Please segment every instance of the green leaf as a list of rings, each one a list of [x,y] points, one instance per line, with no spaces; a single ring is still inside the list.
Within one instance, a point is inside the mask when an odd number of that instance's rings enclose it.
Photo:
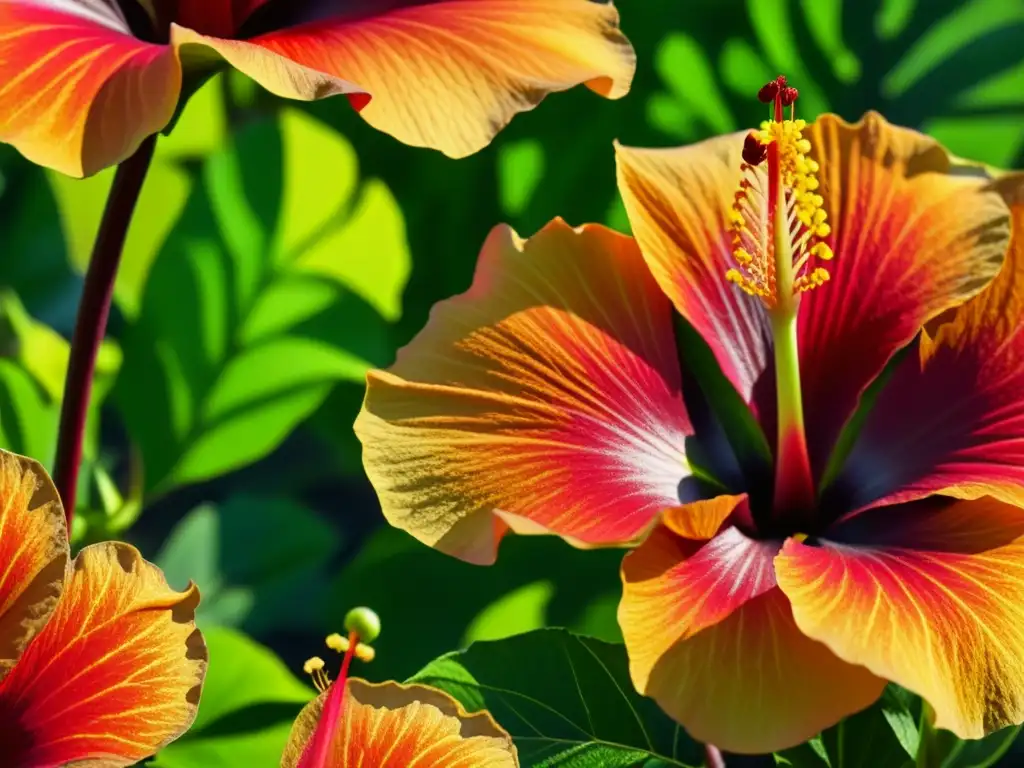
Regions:
[[[149,273],[141,315],[124,333],[126,364],[115,393],[131,435],[142,448],[148,493],[162,493],[178,485],[205,480],[252,463],[273,451],[291,432],[317,410],[338,382],[362,382],[368,367],[386,365],[391,353],[389,319],[398,316],[409,261],[398,207],[384,186],[373,180],[360,184],[354,153],[344,139],[302,113],[286,109],[278,122],[252,123],[237,136],[233,146],[212,154],[201,170],[201,182]]]
[[[203,596],[197,614],[202,627],[220,625],[244,628],[247,632],[260,633],[286,627],[292,630],[313,624],[318,617],[315,611],[318,589],[325,589],[324,570],[339,547],[338,537],[333,528],[308,509],[289,500],[241,495],[230,499],[219,507],[204,505],[196,508],[182,519],[172,532],[155,560],[173,586],[182,588],[191,580],[199,585]]]
[[[4,327],[0,332],[0,342],[44,390],[50,400],[59,403],[62,399],[67,367],[70,355],[70,343],[50,327],[36,320],[28,314],[17,295],[10,291],[1,291],[0,296],[0,321]],[[104,339],[97,355],[95,378],[93,383],[92,402],[94,407],[104,400],[121,365],[121,350],[113,339]]]
[[[1010,749],[1020,732],[1022,726],[1012,726],[998,731],[978,740],[962,740],[949,731],[927,729],[928,739],[926,746],[926,758],[918,761],[922,768],[986,768],[997,765]]]
[[[59,414],[59,406],[48,400],[35,380],[22,367],[10,360],[0,358],[0,447],[10,451],[35,458],[46,465],[52,461]]]
[[[804,743],[792,748],[773,754],[775,765],[786,766],[793,768],[833,768],[831,761],[823,743],[821,734]]]
[[[300,709],[315,696],[315,692],[299,681],[272,652],[242,634],[223,628],[203,629],[209,651],[210,661],[197,719],[189,732],[160,752],[153,765],[163,768],[224,767],[241,765],[268,766],[278,765],[292,724]]]
[[[701,749],[650,700],[638,695],[630,682],[625,647],[571,634],[561,629],[545,629],[498,641],[475,643],[465,651],[448,654],[430,663],[409,681],[438,687],[458,699],[469,712],[487,709],[515,740],[523,765],[568,768],[630,768],[654,757],[671,766],[699,764]]]
[[[12,290],[0,290],[0,368],[0,426],[4,448],[31,456],[48,466],[52,460],[56,442],[56,430],[70,352],[70,343],[53,329],[29,315],[18,296]],[[115,342],[108,339],[102,343],[97,357],[84,450],[86,461],[95,459],[98,425],[98,410],[109,390],[121,364],[121,350]]]
[[[526,210],[538,186],[543,181],[546,161],[544,149],[539,141],[529,139],[513,143],[507,143],[500,149],[498,159],[498,196],[503,210],[510,216],[518,216]]]
[[[467,629],[463,645],[477,641],[502,639],[546,626],[546,618],[547,608],[554,594],[554,586],[550,581],[542,580],[519,587],[498,598],[475,617]]]

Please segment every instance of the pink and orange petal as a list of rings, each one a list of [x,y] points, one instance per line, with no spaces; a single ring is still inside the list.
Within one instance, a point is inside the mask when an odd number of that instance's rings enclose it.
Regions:
[[[471,290],[436,307],[426,328],[402,351],[390,371],[370,373],[365,404],[355,427],[364,448],[364,463],[389,521],[430,545],[473,562],[492,562],[504,531],[551,532],[583,545],[618,544],[639,538],[660,510],[677,504],[679,483],[689,474],[683,443],[692,430],[683,403],[668,302],[651,278],[632,240],[596,225],[573,229],[558,219],[526,242],[505,226],[496,228],[485,243]]]
[[[1000,275],[980,294],[953,314],[937,329],[935,337],[923,335],[919,348],[910,352],[880,394],[847,461],[841,479],[856,506],[893,504],[956,488],[955,495],[966,498],[987,494],[1024,508],[1024,302],[1024,176],[1014,174],[1003,179],[994,187],[1006,196],[1011,206],[1013,237]]]
[[[699,332],[714,354],[724,374],[756,413],[765,402],[773,413],[772,393],[754,392],[771,361],[771,329],[763,305],[757,298],[747,295],[725,280],[725,271],[730,263],[732,244],[725,220],[739,185],[743,134],[730,134],[676,149],[640,149],[616,145],[618,184],[635,237],[649,269],[678,312]]]
[[[63,513],[56,490],[45,471],[36,461],[0,451],[0,684],[29,642],[50,618],[64,589],[69,552]]]
[[[310,764],[309,745],[321,719],[330,688],[303,709],[294,726],[282,760],[282,768],[344,768],[357,765],[371,765],[377,768],[399,768],[414,764],[423,768],[519,768],[517,752],[508,734],[485,712],[468,714],[459,703],[442,691],[424,686],[392,683],[374,684],[351,678],[347,680],[343,710],[339,719],[329,725],[329,747],[325,761],[319,765]]]
[[[453,157],[466,156],[484,147],[515,114],[535,107],[547,94],[584,83],[604,97],[619,98],[628,91],[635,67],[634,51],[618,27],[618,12],[612,4],[573,0],[442,0],[436,2],[405,4],[374,16],[326,19],[254,38],[252,42],[306,67],[355,83],[371,97],[355,103],[368,123],[407,144],[436,148]]]
[[[88,176],[133,154],[144,138],[163,129],[173,115],[180,93],[182,74],[179,58],[173,48],[142,42],[131,35],[125,22],[112,12],[102,15],[83,9],[80,13],[60,12],[34,3],[0,2],[0,76],[0,141],[13,144],[30,160],[73,176]]]
[[[754,541],[726,521],[746,500],[738,497],[720,497],[673,509],[643,543],[625,558],[622,569],[624,588],[619,614],[634,684],[686,728],[693,737],[741,754],[767,752],[799,744],[842,718],[871,704],[881,693],[886,682],[860,667],[843,662],[822,644],[807,637],[796,627],[788,601],[776,585],[772,561],[782,542]]]
[[[1008,210],[1000,194],[983,179],[951,172],[950,154],[933,139],[912,130],[891,125],[873,111],[851,125],[829,114],[820,118],[807,128],[813,156],[820,164],[820,190],[833,229],[828,241],[836,257],[830,262],[828,287],[805,294],[799,313],[800,364],[808,443],[813,466],[819,477],[842,426],[854,410],[863,392],[897,351],[909,344],[928,321],[974,296],[1000,271],[1009,241]]]
[[[17,765],[60,765],[87,760],[103,760],[104,766],[129,766],[152,754],[185,731],[194,718],[206,664],[206,648],[193,622],[198,593],[194,586],[182,593],[171,591],[158,568],[146,562],[132,546],[110,543],[85,547],[76,558],[62,597],[51,617],[0,684],[0,741]]]
[[[937,496],[914,503],[872,510],[839,527],[838,534],[856,544],[823,543],[814,547],[790,539],[776,560],[778,584],[791,601],[797,626],[807,635],[826,644],[839,657],[852,664],[858,664],[923,696],[936,712],[936,725],[969,740],[1024,720],[1024,546],[1024,515],[1019,508],[988,497],[966,502]]]

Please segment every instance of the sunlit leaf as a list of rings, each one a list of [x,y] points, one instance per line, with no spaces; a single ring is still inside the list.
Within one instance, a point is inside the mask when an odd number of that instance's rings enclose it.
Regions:
[[[117,387],[117,398],[132,436],[141,446],[149,492],[158,492],[235,470],[268,454],[319,407],[338,381],[361,382],[368,366],[386,364],[390,353],[387,317],[397,316],[408,267],[399,211],[379,181],[360,185],[352,151],[340,136],[298,112],[285,111],[279,123],[255,123],[238,135],[233,146],[211,155],[185,211],[154,264],[147,282],[142,314],[125,332],[126,365]]]
[[[449,654],[433,661],[410,680],[441,688],[459,700],[468,711],[487,709],[514,738],[524,766],[558,766],[562,768],[631,768],[655,757],[668,766],[698,765],[702,750],[651,701],[636,693],[628,674],[628,663],[624,647],[554,629],[535,631],[504,640],[476,643],[465,651]]]
[[[59,410],[56,404],[48,400],[36,381],[19,365],[11,360],[0,358],[0,447],[10,451],[35,458],[48,465],[51,461],[54,449]]]
[[[545,172],[545,154],[543,146],[536,140],[526,140],[506,144],[499,150],[498,165],[498,196],[503,210],[510,216],[517,216],[525,210],[538,185],[542,182]]]

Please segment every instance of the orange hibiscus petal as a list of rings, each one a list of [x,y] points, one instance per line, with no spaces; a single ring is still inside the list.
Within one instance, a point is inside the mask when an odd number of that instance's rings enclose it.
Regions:
[[[390,10],[360,15],[350,12],[256,37],[250,41],[309,68],[359,85],[373,98],[354,101],[368,123],[407,144],[436,148],[453,157],[465,156],[482,148],[515,114],[535,107],[546,94],[584,83],[600,94],[614,99],[627,93],[636,63],[632,48],[618,29],[618,13],[611,3],[596,3],[585,0],[446,0],[437,2],[391,4]]]
[[[482,251],[472,287],[467,293],[437,305],[425,329],[402,351],[391,370],[369,374],[366,401],[354,428],[364,447],[364,464],[389,521],[430,545],[473,562],[493,562],[499,538],[509,526],[518,532],[552,532],[579,543],[593,545],[629,542],[643,533],[659,510],[678,504],[678,484],[690,474],[684,451],[684,438],[692,432],[682,399],[669,304],[651,278],[632,240],[597,225],[574,229],[557,220],[526,242],[504,225],[493,230]]]
[[[30,160],[73,176],[86,176],[124,160],[136,150],[144,138],[163,129],[174,113],[181,88],[181,67],[174,49],[147,43],[132,37],[119,13],[94,11],[95,5],[82,5],[77,13],[63,11],[76,5],[62,2],[58,11],[36,3],[4,2],[0,4],[0,140],[12,144]]]
[[[327,764],[316,768],[345,768],[362,765],[378,768],[401,768],[414,764],[419,768],[517,768],[519,764],[516,749],[510,737],[486,711],[468,715],[458,702],[442,691],[419,685],[402,685],[395,683],[372,684],[358,679],[349,679],[342,717],[334,732]],[[282,768],[304,768],[303,757],[322,713],[326,692],[304,708],[294,726],[282,760]]]
[[[820,643],[803,636],[794,623],[789,603],[776,587],[772,561],[781,543],[752,541],[728,522],[745,513],[745,497],[721,497],[675,508],[623,562],[623,600],[617,613],[630,657],[630,672],[637,689],[654,700],[695,738],[713,743],[730,752],[751,753],[773,752],[801,742],[850,714],[866,707],[881,694],[886,683],[861,668],[846,664]],[[814,685],[799,684],[799,680],[814,680]]]
[[[183,63],[203,67],[222,59],[257,82],[273,94],[285,98],[307,101],[340,94],[348,94],[355,100],[366,100],[362,87],[348,81],[292,60],[269,48],[251,41],[229,40],[203,34],[172,23],[171,42],[179,50]]]
[[[88,546],[75,558],[73,571],[53,616],[0,684],[0,741],[15,764],[60,765],[90,759],[104,759],[104,766],[128,766],[152,754],[186,730],[194,718],[206,664],[206,648],[193,620],[199,596],[194,585],[181,594],[169,588],[160,570],[144,560],[135,548],[118,542]]]
[[[844,663],[820,643],[807,638],[797,629],[786,597],[776,587],[772,564],[781,542],[753,541],[727,522],[745,507],[745,497],[721,497],[672,510],[648,538],[624,559],[622,572],[624,587],[619,619],[630,660],[631,675],[638,690],[654,699],[694,737],[736,753],[768,752],[799,744],[849,714],[872,704],[886,684],[863,668]],[[690,537],[710,532],[714,537],[704,542]],[[813,685],[799,685],[801,679],[814,681]]]
[[[997,278],[979,295],[958,310],[937,332],[935,339],[923,335],[919,354],[908,355],[882,390],[837,481],[835,495],[853,509],[869,504],[880,506],[921,498],[949,487],[960,487],[963,495],[991,494],[1024,507],[1024,326],[1024,175],[1009,176],[999,186],[1011,203],[1013,234],[1007,258]]]
[[[733,134],[674,149],[638,149],[616,145],[619,189],[641,251],[657,281],[677,309],[709,345],[724,373],[744,399],[758,412],[758,403],[772,403],[773,392],[755,392],[756,385],[762,380],[772,358],[770,325],[761,300],[746,294],[724,278],[731,263],[731,237],[724,219],[732,204],[741,176],[743,134]]]
[[[775,561],[779,585],[790,599],[797,624],[806,634],[827,644],[838,656],[922,695],[936,711],[936,725],[965,738],[976,738],[1024,719],[1024,515],[1019,508],[990,498],[968,501],[934,498],[870,511],[837,528],[833,536],[840,542],[810,546],[790,540]]]
[[[999,272],[1009,240],[1008,210],[1001,197],[980,179],[950,174],[950,157],[935,140],[911,130],[890,125],[877,113],[869,113],[853,126],[830,114],[819,119],[805,132],[821,168],[818,177],[832,229],[829,241],[836,257],[828,263],[829,284],[805,294],[799,310],[800,363],[808,444],[815,471],[822,472],[839,431],[858,403],[859,397],[896,351],[910,343],[927,321],[976,294]]]
[[[30,640],[43,626],[51,615],[63,590],[69,554],[64,514],[56,490],[46,472],[38,462],[0,450],[0,681],[4,677]]]

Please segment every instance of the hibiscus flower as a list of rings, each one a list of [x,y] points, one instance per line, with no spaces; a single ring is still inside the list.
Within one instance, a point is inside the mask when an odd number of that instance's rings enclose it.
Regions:
[[[759,130],[666,150],[618,148],[619,182],[636,240],[593,225],[574,229],[557,220],[526,242],[505,226],[491,232],[469,291],[436,307],[426,327],[386,371],[372,372],[356,428],[364,446],[364,462],[388,520],[430,545],[474,563],[492,562],[505,532],[556,534],[579,546],[638,545],[624,560],[621,621],[634,683],[698,738],[734,752],[769,752],[799,743],[874,701],[891,680],[924,697],[938,726],[970,739],[1024,720],[1024,428],[1024,181],[1013,176],[994,182],[957,163],[932,139],[870,113],[853,126],[829,114],[808,125],[794,115],[797,92],[781,78],[761,90],[772,116]]]
[[[193,619],[200,595],[194,585],[180,593],[170,589],[160,570],[144,560],[133,546],[116,542],[90,545],[70,559],[64,515],[55,489],[44,469],[32,460],[0,451],[0,628],[0,751],[4,765],[32,768],[72,765],[130,766],[151,755],[183,733],[194,720],[206,667],[206,647]]]

